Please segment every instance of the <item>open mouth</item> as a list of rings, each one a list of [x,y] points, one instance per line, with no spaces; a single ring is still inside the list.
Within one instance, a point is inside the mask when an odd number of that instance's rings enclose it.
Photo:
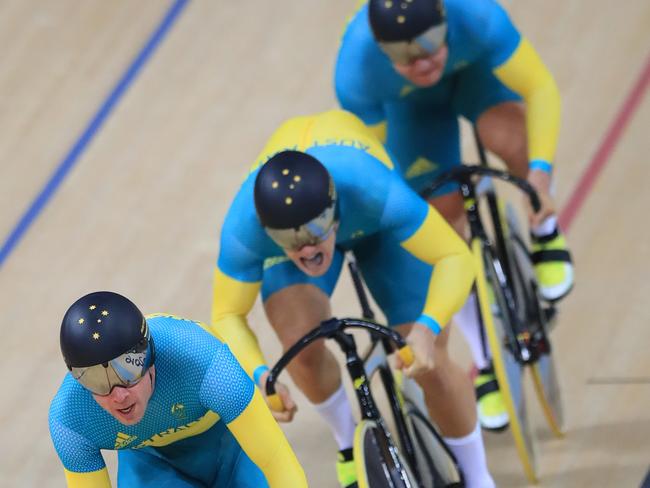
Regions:
[[[307,267],[318,266],[319,266],[323,263],[324,257],[323,253],[318,251],[315,255],[310,258],[301,257],[300,259],[303,265]]]
[[[118,409],[118,410],[121,414],[126,415],[130,414],[133,410],[135,406],[135,403],[131,405],[130,406],[123,409]]]

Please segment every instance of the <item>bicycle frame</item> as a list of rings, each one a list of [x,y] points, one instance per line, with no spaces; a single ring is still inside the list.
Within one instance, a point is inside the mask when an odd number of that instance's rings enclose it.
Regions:
[[[393,372],[388,363],[387,356],[392,346],[385,338],[371,337],[371,346],[363,358],[367,378],[372,378],[374,374],[378,373],[386,394],[402,450],[418,481],[422,483],[420,470],[413,441],[408,433],[408,429],[405,415],[406,402],[403,393],[409,393],[409,399],[420,412],[428,412],[422,392],[412,379],[403,377],[403,385],[398,388]],[[374,320],[375,315],[370,306],[365,287],[353,253],[351,251],[346,253],[349,270],[362,311],[363,317],[368,320]],[[440,436],[436,434],[441,445],[458,470],[454,455],[444,443]],[[423,414],[428,422],[428,414]]]
[[[538,197],[535,191],[529,183],[506,172],[482,166],[468,166],[462,165],[453,169],[436,182],[435,186],[423,194],[425,196],[433,192],[436,188],[449,181],[455,181],[459,183],[470,228],[470,247],[477,260],[477,268],[483,268],[484,264],[482,260],[485,254],[496,256],[492,263],[496,271],[498,280],[504,294],[508,306],[501,313],[510,313],[517,308],[512,286],[512,269],[508,258],[505,232],[503,228],[494,190],[490,187],[486,192],[495,229],[495,240],[502,243],[495,248],[486,231],[481,219],[478,202],[477,184],[471,179],[475,175],[486,177],[497,178],[517,186],[528,195],[535,210],[539,209],[540,205]],[[516,316],[511,316],[511,322],[516,326],[515,330],[505,330],[507,343],[517,361],[523,364],[529,364],[535,361],[539,355],[536,345],[531,345],[531,334]],[[481,318],[485,321],[492,317],[488,310],[481,310]],[[487,286],[485,290],[486,296],[482,297],[479,289],[479,302],[487,304]],[[481,280],[477,279],[476,284],[478,290]]]

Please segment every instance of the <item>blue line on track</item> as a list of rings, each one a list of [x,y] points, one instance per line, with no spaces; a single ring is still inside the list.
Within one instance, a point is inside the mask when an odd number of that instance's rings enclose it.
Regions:
[[[645,479],[642,483],[640,487],[641,488],[650,488],[650,471],[649,471]]]
[[[100,107],[85,129],[64,158],[59,164],[45,185],[15,226],[0,248],[0,268],[32,224],[48,203],[74,165],[79,159],[125,93],[171,28],[187,4],[190,0],[175,0],[158,26],[127,70]]]

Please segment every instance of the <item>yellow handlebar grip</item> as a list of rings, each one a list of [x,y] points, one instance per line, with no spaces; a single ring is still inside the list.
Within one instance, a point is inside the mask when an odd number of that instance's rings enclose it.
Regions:
[[[414,357],[413,352],[409,345],[408,344],[398,350],[397,353],[407,367],[411,365],[414,361]]]
[[[284,405],[280,397],[277,393],[267,397],[267,402],[271,410],[278,412],[282,412],[285,410]]]

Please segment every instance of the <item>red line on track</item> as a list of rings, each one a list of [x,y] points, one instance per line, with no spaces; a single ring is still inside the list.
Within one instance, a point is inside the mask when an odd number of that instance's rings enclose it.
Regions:
[[[562,210],[559,217],[560,226],[564,231],[568,232],[576,215],[580,210],[602,170],[603,170],[632,116],[642,101],[644,93],[650,84],[650,56],[648,56],[643,69],[633,88],[628,95],[615,118],[609,128],[598,149],[573,190],[568,201]]]

